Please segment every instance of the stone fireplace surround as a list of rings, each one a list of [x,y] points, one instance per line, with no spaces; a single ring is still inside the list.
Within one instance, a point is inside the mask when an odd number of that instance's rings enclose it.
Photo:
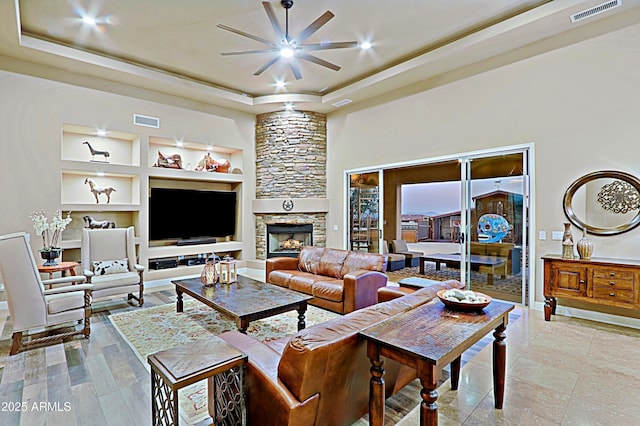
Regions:
[[[256,198],[252,203],[256,229],[256,259],[267,259],[267,225],[288,224],[313,224],[313,245],[322,247],[326,246],[327,216],[329,209],[329,201],[326,197],[326,115],[318,113],[303,111],[279,111],[258,115],[256,121]]]

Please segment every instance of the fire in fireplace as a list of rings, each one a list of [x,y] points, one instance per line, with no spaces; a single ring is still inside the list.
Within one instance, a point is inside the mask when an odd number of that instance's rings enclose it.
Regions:
[[[267,258],[282,256],[291,257],[296,257],[302,248],[313,244],[313,224],[267,224]]]

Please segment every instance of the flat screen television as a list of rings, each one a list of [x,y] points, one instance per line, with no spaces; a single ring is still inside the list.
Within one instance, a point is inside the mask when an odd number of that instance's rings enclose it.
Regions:
[[[184,240],[213,237],[217,238],[234,235],[236,231],[237,199],[237,193],[232,191],[217,191],[165,188],[151,188],[149,202],[149,240]]]

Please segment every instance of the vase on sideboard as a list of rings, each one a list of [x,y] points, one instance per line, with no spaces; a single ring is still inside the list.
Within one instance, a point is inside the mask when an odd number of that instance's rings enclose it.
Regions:
[[[564,231],[562,239],[562,258],[567,259],[574,259],[573,246],[574,244],[570,226],[570,223],[564,223]]]
[[[583,237],[577,242],[576,247],[581,260],[590,260],[594,249],[593,244],[591,240],[587,238],[587,234],[585,229],[583,229]]]

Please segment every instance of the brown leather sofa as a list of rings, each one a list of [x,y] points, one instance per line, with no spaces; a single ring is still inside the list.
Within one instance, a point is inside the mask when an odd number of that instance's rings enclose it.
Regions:
[[[308,246],[302,249],[297,258],[279,257],[267,259],[266,264],[266,282],[314,296],[310,304],[343,314],[375,304],[377,300],[377,289],[386,285],[388,277],[383,273],[386,269],[386,258],[381,254]]]
[[[248,355],[245,373],[247,424],[269,426],[351,425],[368,412],[370,364],[366,354],[366,341],[357,335],[360,330],[432,300],[439,289],[460,287],[458,280],[437,283],[390,301],[365,308],[327,322],[315,325],[300,331],[290,338],[284,338],[263,343],[251,337],[236,331],[224,333],[218,336]],[[415,370],[384,358],[385,398],[390,397],[416,377]],[[211,404],[209,414],[214,415]]]

